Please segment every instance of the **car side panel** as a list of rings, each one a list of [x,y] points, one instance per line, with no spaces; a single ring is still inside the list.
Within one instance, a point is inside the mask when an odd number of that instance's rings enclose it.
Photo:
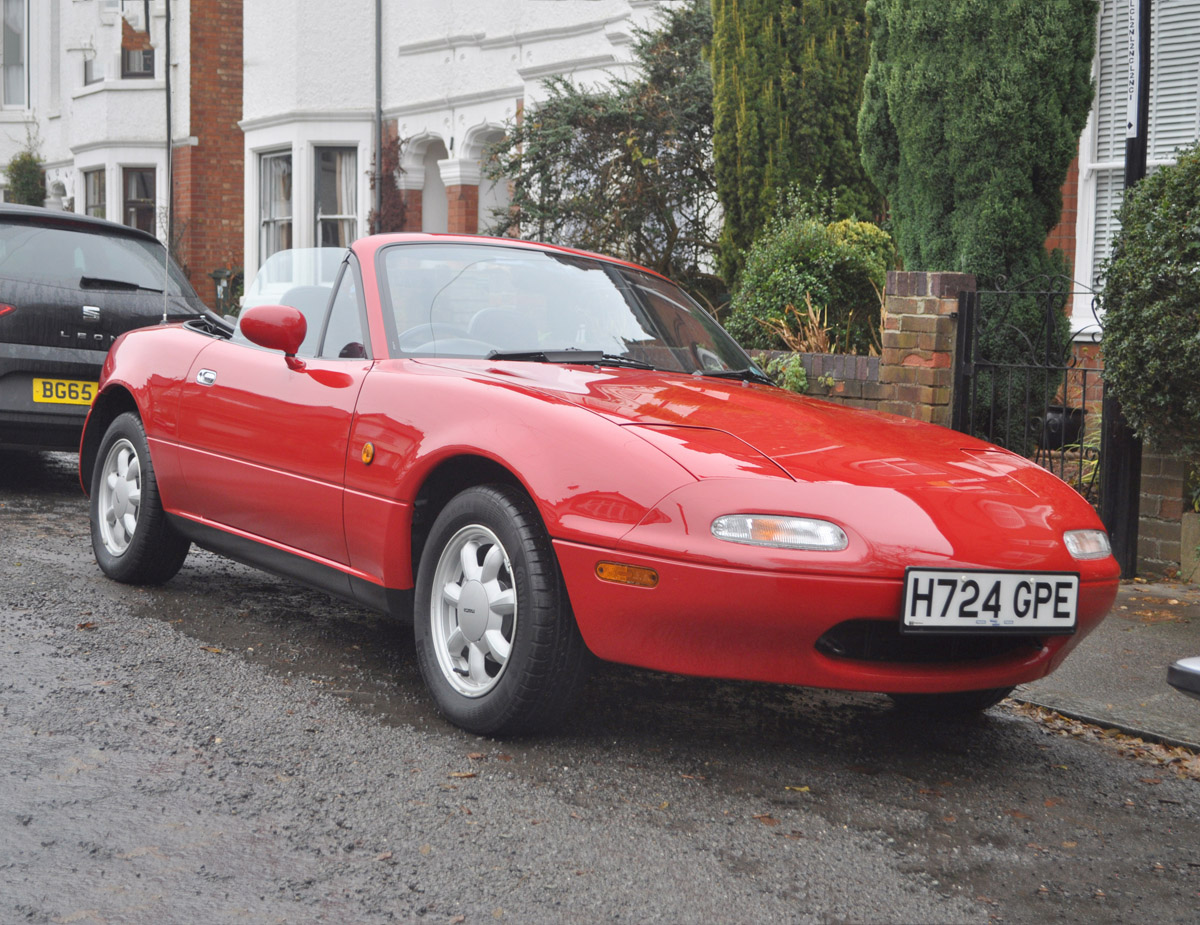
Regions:
[[[145,429],[164,507],[170,511],[188,510],[192,501],[179,469],[177,442],[180,385],[194,357],[212,342],[210,338],[176,324],[135,330],[119,337],[106,358],[100,376],[100,397],[123,391],[132,396]],[[98,442],[107,423],[96,416],[96,409],[102,400],[98,397],[88,417],[84,442],[94,439]],[[89,473],[82,472],[85,483]]]
[[[237,343],[216,340],[196,358],[181,387],[179,440],[181,465],[198,513],[205,521],[337,563],[346,564],[342,496],[348,434],[358,391],[370,367],[369,361],[308,359],[303,369],[290,369],[280,353]]]
[[[687,471],[649,443],[597,415],[552,398],[500,383],[488,376],[473,376],[408,359],[378,362],[361,390],[347,454],[346,501],[347,544],[352,567],[391,588],[409,588],[413,582],[409,544],[412,504],[424,480],[440,464],[461,455],[487,458],[512,472],[535,501],[551,536],[612,545],[645,517],[664,494],[694,479]],[[362,448],[368,442],[375,448],[371,463],[364,462]],[[464,409],[487,409],[485,416],[464,413]]]

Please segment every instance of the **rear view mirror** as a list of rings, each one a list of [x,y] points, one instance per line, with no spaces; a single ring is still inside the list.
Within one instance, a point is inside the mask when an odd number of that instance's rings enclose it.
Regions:
[[[303,314],[296,308],[284,305],[259,305],[246,310],[240,315],[239,326],[242,333],[250,342],[267,349],[282,351],[289,367],[293,369],[304,369],[303,361],[296,359],[295,355],[305,338],[307,331],[307,323]]]

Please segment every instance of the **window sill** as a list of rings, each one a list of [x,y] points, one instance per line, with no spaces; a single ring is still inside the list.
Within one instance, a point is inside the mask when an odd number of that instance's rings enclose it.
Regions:
[[[107,79],[81,87],[72,93],[72,99],[78,99],[108,91],[120,92],[154,90],[165,92],[165,82],[157,79],[137,78],[127,79]]]

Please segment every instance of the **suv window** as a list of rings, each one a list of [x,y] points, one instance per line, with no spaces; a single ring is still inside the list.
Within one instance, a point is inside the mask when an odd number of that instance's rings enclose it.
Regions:
[[[132,237],[116,236],[69,228],[0,221],[0,275],[14,279],[73,288],[120,289],[142,289],[161,292],[164,284],[164,248],[160,243]],[[193,291],[177,267],[171,265],[167,291],[172,295],[191,296]]]

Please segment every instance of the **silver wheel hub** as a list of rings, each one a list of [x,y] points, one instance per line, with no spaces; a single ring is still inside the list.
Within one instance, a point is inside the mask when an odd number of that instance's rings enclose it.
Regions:
[[[508,663],[515,634],[517,615],[516,594],[509,557],[498,537],[483,525],[467,525],[453,535],[442,550],[434,570],[431,606],[431,641],[443,676],[455,691],[469,697],[479,697],[491,691],[499,681]]]
[[[139,458],[133,445],[127,438],[121,438],[112,445],[103,461],[98,496],[99,532],[105,549],[113,556],[123,555],[132,541],[140,509],[142,475]]]

